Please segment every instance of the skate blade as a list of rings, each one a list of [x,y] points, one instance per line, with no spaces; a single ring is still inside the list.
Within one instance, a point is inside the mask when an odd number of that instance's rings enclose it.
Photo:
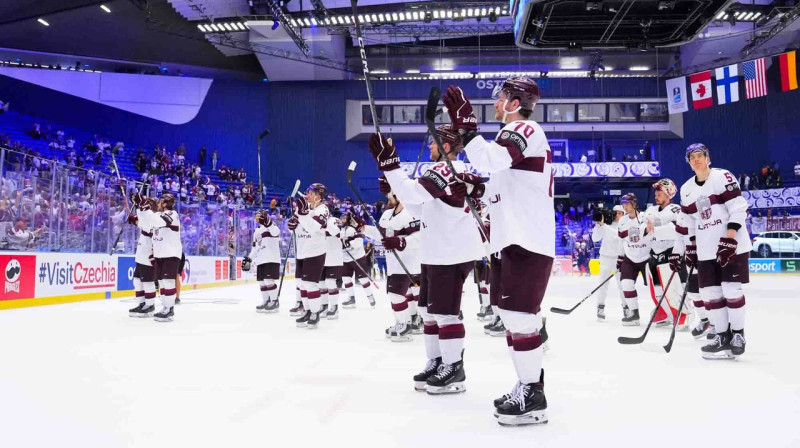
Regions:
[[[303,323],[298,323],[296,324],[297,328],[303,328],[307,327],[307,325],[304,321]]]
[[[337,315],[339,314],[336,314],[332,315],[327,315],[327,319],[330,320],[337,320],[339,316]]]
[[[355,305],[342,305],[342,308],[348,309],[352,309],[356,307]]]
[[[423,331],[421,330],[412,330],[412,334],[415,335],[423,334]]]
[[[412,341],[412,337],[410,335],[407,335],[403,336],[393,336],[391,339],[392,342],[403,342]]]
[[[170,317],[164,318],[158,317],[154,317],[154,320],[157,322],[172,322],[174,319]]]
[[[290,311],[289,315],[292,316],[299,316],[303,315],[304,312],[300,311],[299,313],[298,311],[292,312]]]
[[[415,385],[414,387],[416,392],[426,392],[427,389],[427,385],[425,381],[415,381]]]
[[[596,318],[596,321],[599,323],[605,323],[606,321],[606,319],[604,318]]]
[[[129,316],[135,318],[143,318],[152,317],[153,315],[153,313],[129,313]]]
[[[638,321],[632,321],[630,322],[624,322],[623,321],[622,326],[640,326],[640,322]]]
[[[275,308],[277,309],[265,310],[264,313],[267,314],[271,314],[279,312],[279,309]]]
[[[455,394],[462,393],[466,391],[466,385],[462,382],[455,382],[445,386],[441,387],[433,386],[426,384],[426,391],[428,395],[438,395]]]
[[[488,334],[493,337],[503,337],[506,335],[505,332],[505,331],[501,332],[489,332]]]
[[[528,413],[516,416],[500,414],[496,412],[494,415],[501,426],[515,426],[536,425],[548,423],[548,419],[545,411],[532,411]]]
[[[663,320],[665,321],[654,322],[654,326],[657,327],[667,327],[671,325],[671,324],[672,323],[667,320]]]
[[[305,326],[308,329],[317,329],[318,327],[319,326],[315,324],[311,325],[313,324],[309,324]]]
[[[269,311],[262,309],[256,309],[256,312],[259,313],[268,313]]]
[[[719,352],[713,353],[709,353],[703,352],[702,357],[707,360],[735,360],[736,356],[733,355],[730,350],[724,350]]]

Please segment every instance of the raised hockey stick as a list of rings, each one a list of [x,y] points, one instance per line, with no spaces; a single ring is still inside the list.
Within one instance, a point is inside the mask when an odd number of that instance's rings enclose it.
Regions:
[[[347,179],[347,183],[363,210],[367,210],[367,207],[354,185],[352,181],[354,171],[357,165],[356,161],[352,161],[348,168]],[[399,256],[396,251],[387,251],[392,253],[400,265],[403,270],[410,280],[412,285],[418,286],[407,268]],[[374,217],[368,211],[366,214],[372,223],[380,233],[382,237],[385,237],[385,230],[376,222]]]
[[[657,304],[655,309],[651,316],[648,324],[644,332],[641,336],[636,338],[626,337],[618,337],[618,343],[628,345],[635,344],[639,344],[643,342],[651,326],[654,321],[657,312],[666,296],[669,287],[672,281],[675,276],[675,272],[673,271],[668,281],[666,286],[664,287],[664,291],[660,299]]]
[[[131,215],[133,211],[133,207],[128,207],[128,211],[124,220],[121,225],[120,229],[110,249],[109,255],[113,255],[114,250],[119,242],[119,241],[127,223],[128,219]],[[149,179],[150,175],[150,171],[148,170],[147,174],[144,180],[141,184],[139,188],[138,193],[140,195],[143,190],[145,185]]]
[[[450,158],[444,152],[443,144],[436,130],[435,121],[436,111],[441,94],[440,88],[433,86],[430,91],[428,100],[425,112],[426,116],[426,123],[428,131],[436,143],[444,160],[453,174],[457,173]],[[467,197],[466,202],[470,211],[477,222],[479,231],[486,242],[490,241],[489,237],[486,233],[482,220],[478,214],[476,209],[473,204],[471,198]],[[487,264],[489,264],[488,257],[487,258]]]
[[[116,175],[118,179],[118,183],[123,197],[125,201],[125,205],[126,209],[130,212],[130,202],[127,197],[120,174],[118,165],[115,158],[115,154],[113,149],[111,153],[112,162],[114,166],[114,170]]]
[[[675,319],[673,323],[669,340],[667,344],[662,348],[668,353],[670,352],[673,344],[676,333],[676,328],[680,319],[681,312],[683,308],[687,295],[688,291],[688,287],[684,287],[684,291],[677,311]],[[688,278],[692,276],[694,271],[694,266],[691,267]],[[688,286],[688,280],[687,283]]]
[[[431,131],[427,131],[423,139],[422,144],[411,176],[411,180],[416,178],[417,170],[421,160],[421,158],[428,140]],[[442,114],[445,109],[441,108],[436,110],[436,117]]]
[[[366,85],[369,104],[375,133],[380,134],[380,129],[376,112],[375,102],[370,79],[370,73],[363,41],[360,24],[358,19],[357,6],[357,0],[351,0],[351,4],[353,13],[353,17],[357,40],[359,47],[359,51],[363,69],[363,73]]]
[[[585,297],[572,307],[568,309],[566,309],[555,307],[551,307],[550,311],[554,313],[567,315],[571,313],[594,294],[598,290],[615,276],[616,272],[612,272],[611,275],[602,282]]]
[[[278,291],[276,297],[277,300],[279,300],[285,275],[289,257],[293,242],[296,246],[295,238],[296,239],[295,233],[293,230],[293,238],[291,239],[287,248],[286,256],[284,257],[282,270],[280,278]],[[299,189],[301,180],[297,179],[289,199],[293,199],[297,193]]]

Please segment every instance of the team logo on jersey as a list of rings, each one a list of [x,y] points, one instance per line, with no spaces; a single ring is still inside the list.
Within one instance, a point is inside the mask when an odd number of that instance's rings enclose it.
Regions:
[[[737,183],[730,183],[725,186],[726,191],[727,191],[731,192],[739,189],[739,187]]]
[[[700,213],[701,219],[706,220],[710,219],[712,215],[712,211],[710,199],[705,196],[701,196],[697,198],[696,204],[697,208]]]
[[[527,148],[528,143],[526,139],[520,134],[516,132],[507,130],[502,132],[498,141],[507,141],[512,143],[518,148],[521,153],[524,153]]]
[[[631,243],[635,243],[639,242],[640,238],[640,229],[637,227],[631,227],[628,232],[628,235]]]

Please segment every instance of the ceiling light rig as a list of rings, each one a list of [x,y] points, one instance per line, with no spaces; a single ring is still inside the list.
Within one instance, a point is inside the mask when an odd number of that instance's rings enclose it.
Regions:
[[[507,2],[495,3],[457,2],[457,4],[439,3],[429,4],[422,8],[417,4],[410,4],[404,9],[387,10],[387,7],[382,6],[380,11],[364,11],[356,17],[364,27],[420,22],[429,23],[433,21],[461,21],[469,19],[479,20],[486,18],[489,22],[494,23],[500,18],[510,16]],[[348,26],[354,23],[354,17],[348,14],[336,15],[335,11],[326,10],[332,20],[328,21],[317,15],[317,21],[326,26]],[[308,27],[313,26],[306,18],[305,13],[296,13],[289,16],[292,26],[301,27]]]

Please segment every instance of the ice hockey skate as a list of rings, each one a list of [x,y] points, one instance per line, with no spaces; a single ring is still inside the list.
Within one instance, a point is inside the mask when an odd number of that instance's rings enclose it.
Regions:
[[[440,364],[437,369],[436,373],[429,377],[426,382],[426,392],[430,395],[438,395],[462,393],[466,391],[465,380],[465,372],[463,366],[463,359],[451,364]]]
[[[355,308],[356,306],[355,298],[354,296],[350,296],[347,301],[346,301],[341,304],[342,308]]]
[[[694,339],[700,339],[709,332],[710,328],[710,324],[707,318],[702,320],[698,321],[696,325],[692,328],[691,333]]]
[[[622,319],[622,326],[640,326],[640,321],[639,310],[637,309],[635,310],[628,310],[627,314]]]
[[[494,415],[501,426],[515,426],[544,424],[548,422],[546,412],[547,404],[541,383],[534,384],[521,384],[517,387],[515,395],[505,401],[496,408]]]
[[[295,306],[289,310],[289,315],[292,316],[301,316],[304,314],[305,310],[303,305],[302,302],[297,302]]]
[[[132,317],[141,318],[152,317],[154,310],[154,306],[145,307],[145,303],[140,303],[138,306],[129,310],[129,316]]]
[[[311,311],[305,311],[302,316],[295,321],[298,328],[305,328],[311,315]]]
[[[427,388],[427,380],[437,372],[439,365],[441,365],[441,357],[436,357],[438,358],[428,360],[425,367],[423,371],[413,377],[415,384],[415,390],[421,392],[425,392]]]
[[[334,320],[338,319],[339,315],[339,312],[338,305],[334,305],[330,307],[329,308],[325,316],[328,320]]]
[[[263,313],[277,313],[279,310],[279,301],[277,300],[271,300],[266,303],[264,308]]]
[[[163,310],[153,316],[154,320],[160,322],[172,322],[174,319],[174,307],[170,307],[169,309],[164,308]]]
[[[711,343],[701,348],[703,358],[709,360],[733,360],[735,357],[732,352],[731,339],[732,341],[732,335],[730,329],[728,331],[717,333]],[[743,351],[743,344],[742,346],[742,353]]]
[[[494,312],[492,307],[493,306],[490,305],[486,306],[481,306],[480,310],[477,314],[477,317],[479,321],[484,321],[489,320],[494,316]]]
[[[309,312],[309,316],[305,323],[306,328],[310,329],[314,329],[318,328],[318,326],[320,318],[320,312]]]
[[[605,305],[598,305],[597,307],[597,311],[596,315],[597,321],[602,323],[605,322],[606,315],[605,314]]]

